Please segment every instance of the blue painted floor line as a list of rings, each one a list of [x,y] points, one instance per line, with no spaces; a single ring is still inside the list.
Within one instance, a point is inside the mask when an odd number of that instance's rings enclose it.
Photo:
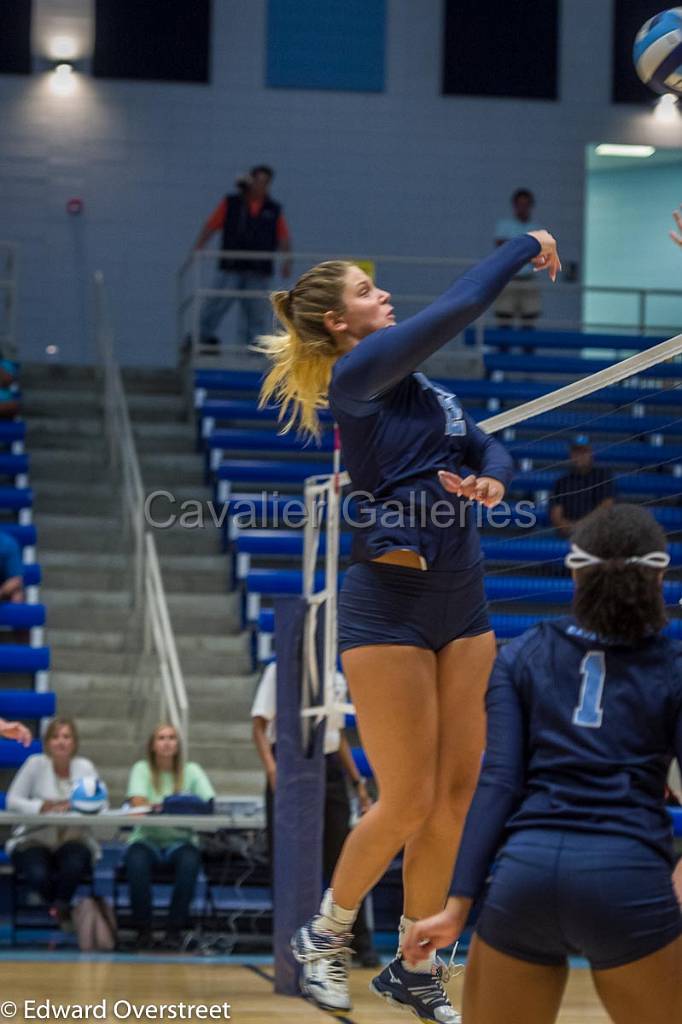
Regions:
[[[77,950],[14,950],[0,952],[0,963],[23,962],[62,962],[69,963],[92,962],[133,963],[159,964],[164,963],[183,963],[245,966],[256,965],[272,965],[272,955],[229,955],[203,956],[196,954],[182,954],[160,953],[156,954],[134,953],[82,953]]]
[[[160,953],[156,954],[134,953],[84,953],[71,949],[42,950],[3,950],[0,954],[0,963],[21,962],[43,962],[47,961],[80,962],[144,963],[149,964],[188,962],[199,964],[269,967],[273,967],[273,957],[269,954],[248,954],[203,956],[196,954],[182,954]],[[572,957],[569,962],[572,969],[589,969],[589,964],[584,958]],[[465,961],[457,957],[454,966],[461,967],[465,966]],[[381,957],[384,965],[389,962],[390,957]]]

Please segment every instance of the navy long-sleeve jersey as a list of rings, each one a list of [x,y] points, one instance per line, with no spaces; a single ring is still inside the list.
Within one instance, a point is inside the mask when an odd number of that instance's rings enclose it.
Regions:
[[[436,474],[441,468],[457,472],[464,467],[508,485],[513,474],[513,462],[499,442],[483,433],[463,410],[456,396],[431,383],[423,374],[413,372],[429,356],[477,318],[521,268],[541,251],[539,242],[528,234],[507,243],[456,281],[441,297],[415,316],[367,336],[335,364],[329,394],[331,411],[339,425],[344,461],[355,491],[364,492],[356,518],[352,561],[371,560],[394,548],[411,549],[424,556],[430,569],[452,570],[469,568],[480,560],[480,548],[471,505],[444,492]],[[447,498],[454,514],[441,507],[442,513],[432,507]]]
[[[452,895],[476,898],[480,894],[497,850],[510,831],[534,828],[626,835],[654,847],[672,860],[672,826],[664,804],[665,783],[673,756],[682,761],[682,644],[658,634],[634,646],[611,644],[586,632],[569,617],[539,625],[506,645],[497,657],[487,692],[488,733],[485,759],[479,783],[468,815],[451,888]]]

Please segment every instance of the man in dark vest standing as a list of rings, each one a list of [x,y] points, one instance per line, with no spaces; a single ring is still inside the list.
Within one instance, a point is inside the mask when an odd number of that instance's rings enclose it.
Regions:
[[[200,250],[215,233],[222,232],[220,248],[224,251],[247,250],[271,253],[276,251],[289,252],[291,248],[289,230],[280,205],[270,198],[269,188],[275,172],[267,165],[259,165],[252,168],[248,175],[236,181],[237,192],[226,195],[204,225],[194,246]],[[241,306],[237,341],[250,343],[259,335],[269,332],[267,299],[233,295],[205,298],[200,318],[200,343],[215,345],[219,343],[215,335],[220,323],[236,299]],[[224,258],[220,260],[212,288],[236,292],[270,291],[273,271],[273,258],[259,259]],[[282,277],[288,277],[292,268],[288,259],[281,266]]]

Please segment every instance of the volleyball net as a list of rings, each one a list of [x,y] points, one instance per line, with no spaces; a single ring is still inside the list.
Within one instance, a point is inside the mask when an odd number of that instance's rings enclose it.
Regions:
[[[562,350],[554,335],[551,355],[541,355],[546,342],[541,332],[489,332],[503,350],[486,357],[487,378],[449,381],[432,374],[435,384],[457,397],[482,430],[499,438],[514,458],[517,470],[502,506],[490,510],[474,503],[468,513],[477,517],[484,560],[485,585],[493,630],[502,641],[520,634],[539,620],[567,614],[574,586],[563,562],[570,543],[551,522],[552,497],[558,481],[570,471],[571,448],[589,441],[595,466],[602,470],[616,499],[648,506],[667,533],[672,560],[664,585],[672,633],[682,635],[677,606],[682,596],[682,334],[661,342],[643,337],[622,339],[618,348],[610,335],[599,343],[605,354],[625,356],[609,363]],[[326,416],[322,447],[334,457],[330,472],[307,477],[304,492],[303,537],[288,529],[263,531],[262,541],[279,567],[298,563],[300,569],[259,570],[276,578],[269,593],[278,595],[295,579],[299,597],[287,598],[275,612],[275,650],[278,666],[278,764],[275,824],[275,940],[277,989],[282,992],[295,993],[297,970],[289,952],[288,935],[316,909],[321,883],[319,852],[322,842],[324,762],[320,755],[323,724],[331,713],[353,714],[353,704],[337,701],[337,593],[350,555],[352,531],[359,521],[331,419]],[[572,492],[564,487],[562,499],[585,498],[596,485],[578,474]],[[370,771],[358,747],[355,754],[364,775]],[[572,374],[578,378],[557,388],[554,383]],[[298,452],[296,460],[312,459],[315,453]],[[458,510],[463,503],[443,491]],[[261,609],[259,621],[266,622],[269,612]]]
[[[529,332],[523,332],[523,346],[510,330],[504,337],[505,354],[486,381],[443,381],[443,386],[459,396],[482,430],[499,438],[513,455],[518,469],[502,511],[477,508],[485,565],[486,591],[496,634],[503,640],[518,634],[542,617],[566,614],[573,587],[563,563],[568,546],[549,519],[556,480],[568,472],[571,446],[591,447],[594,465],[605,471],[616,499],[650,507],[671,540],[671,566],[664,589],[672,618],[682,594],[682,544],[673,540],[682,527],[682,334],[656,344],[647,339],[630,339],[624,344],[643,348],[609,365],[575,356],[541,356],[543,337],[529,338],[535,350],[528,355]],[[335,446],[333,472],[306,480],[303,592],[307,605],[302,716],[318,721],[335,711],[353,712],[352,705],[334,701],[334,678],[337,667],[337,599],[340,571],[350,551],[348,474],[340,471],[338,445]],[[553,389],[550,374],[562,375],[578,365],[600,369]],[[566,500],[597,487],[593,482],[562,493]],[[682,622],[672,621],[669,628],[682,636]],[[545,391],[518,404],[517,398]],[[605,335],[604,347],[614,343]],[[318,633],[323,635],[321,654]]]

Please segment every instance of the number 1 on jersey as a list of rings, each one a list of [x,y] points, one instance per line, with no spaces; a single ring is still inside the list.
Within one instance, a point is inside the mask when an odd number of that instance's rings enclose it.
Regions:
[[[580,701],[573,714],[573,723],[583,728],[601,728],[603,716],[603,697],[606,671],[604,651],[589,651],[584,657],[581,663],[580,669],[582,680],[580,695]]]

